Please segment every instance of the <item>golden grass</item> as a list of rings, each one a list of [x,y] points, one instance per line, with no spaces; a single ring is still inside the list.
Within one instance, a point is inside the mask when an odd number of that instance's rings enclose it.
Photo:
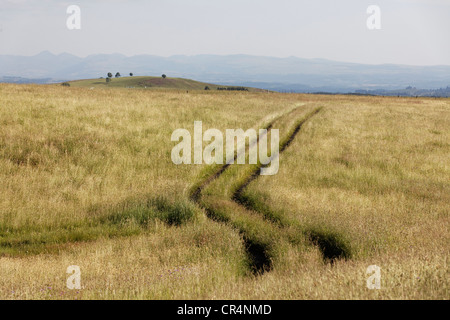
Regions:
[[[335,235],[349,243],[352,255],[352,262],[338,262],[339,267],[333,267],[333,276],[350,280],[356,265],[363,271],[370,265],[378,265],[382,270],[383,289],[376,297],[385,298],[406,299],[410,298],[431,299],[448,298],[449,208],[450,199],[449,144],[449,100],[368,98],[342,98],[324,102],[324,110],[319,117],[308,122],[293,143],[280,158],[282,165],[278,175],[274,177],[261,177],[246,189],[245,195],[253,204],[254,208],[264,214],[268,208],[288,226],[296,226],[301,230],[313,230]],[[323,290],[337,291],[332,298],[372,298],[371,292],[359,291],[357,295],[345,285],[337,288],[330,284],[323,286]],[[317,277],[325,282],[325,277]]]
[[[450,125],[448,99],[427,99],[327,96],[256,93],[150,91],[121,89],[109,90],[0,84],[0,299],[370,299],[448,299],[448,212],[450,177],[448,165]],[[259,128],[281,115],[274,125],[285,138],[297,121],[316,107],[323,107],[320,113],[307,121],[280,159],[280,170],[277,176],[259,177],[243,190],[256,210],[251,212],[232,200],[233,189],[254,169],[249,165],[231,166],[203,192],[202,202],[228,216],[224,223],[207,219],[207,213],[189,198],[192,188],[217,168],[203,165],[174,165],[171,161],[171,133],[179,127],[192,131],[194,120],[202,120],[204,129]],[[340,259],[328,264],[307,236],[311,230],[332,234],[348,244],[352,254],[350,259]],[[242,240],[249,235],[269,245],[272,270],[261,275],[249,273],[249,257]],[[367,290],[365,269],[374,263],[382,269],[382,290]],[[83,289],[72,291],[65,288],[68,265],[80,265]],[[282,224],[269,221],[262,216],[268,212],[281,217]],[[177,224],[169,223],[171,214],[187,213]],[[162,199],[162,209],[152,203],[156,199]]]

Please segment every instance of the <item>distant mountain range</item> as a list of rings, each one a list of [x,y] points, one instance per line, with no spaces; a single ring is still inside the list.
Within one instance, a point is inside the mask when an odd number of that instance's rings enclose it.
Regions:
[[[0,55],[0,81],[24,83],[48,83],[72,80],[105,77],[108,72],[126,74],[157,76],[164,73],[171,77],[179,77],[217,84],[247,86],[279,91],[308,92],[357,92],[371,92],[398,90],[410,87],[431,90],[446,88],[450,85],[450,66],[414,66],[386,64],[382,65],[368,65],[333,61],[321,59],[305,59],[294,57],[283,58],[243,55],[206,55],[161,57],[150,55],[140,55],[129,57],[119,54],[97,54],[82,58],[66,53],[55,55],[47,51],[34,56],[22,56]]]

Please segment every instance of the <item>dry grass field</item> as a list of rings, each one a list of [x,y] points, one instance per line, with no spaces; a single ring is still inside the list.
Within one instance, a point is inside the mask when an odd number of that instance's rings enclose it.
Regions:
[[[111,89],[53,86],[0,84],[0,299],[449,299],[450,116],[450,99],[331,96],[246,92]],[[192,132],[195,120],[203,121],[203,128],[232,129],[267,128],[280,130],[281,148],[279,173],[273,176],[254,175],[260,165],[174,165],[171,159],[171,150],[177,144],[170,139],[174,129],[185,128]],[[366,286],[366,270],[371,264],[381,267],[381,289],[369,290]],[[80,266],[82,289],[70,291],[66,286],[67,266]]]

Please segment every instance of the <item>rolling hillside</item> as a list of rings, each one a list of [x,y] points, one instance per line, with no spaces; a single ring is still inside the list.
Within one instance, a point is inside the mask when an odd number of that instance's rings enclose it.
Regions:
[[[79,80],[67,82],[73,87],[106,88],[110,87],[113,88],[130,88],[153,89],[157,88],[189,90],[205,90],[205,87],[209,87],[211,91],[220,88],[234,88],[232,87],[206,83],[188,79],[178,78],[168,78],[144,76],[134,76],[132,77],[111,78],[111,82],[107,83],[105,78]],[[247,87],[244,88],[251,92],[259,92],[265,90]]]

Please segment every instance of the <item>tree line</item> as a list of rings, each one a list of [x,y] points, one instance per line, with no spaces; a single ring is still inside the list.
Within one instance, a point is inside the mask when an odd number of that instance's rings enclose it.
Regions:
[[[113,76],[114,75],[110,72],[107,73],[106,82],[108,83],[112,80]],[[120,72],[117,72],[114,77],[116,78],[120,78],[121,76]],[[161,78],[162,77],[164,80],[167,77],[166,74],[162,74]],[[133,73],[129,73],[129,76],[132,77],[135,75]]]

